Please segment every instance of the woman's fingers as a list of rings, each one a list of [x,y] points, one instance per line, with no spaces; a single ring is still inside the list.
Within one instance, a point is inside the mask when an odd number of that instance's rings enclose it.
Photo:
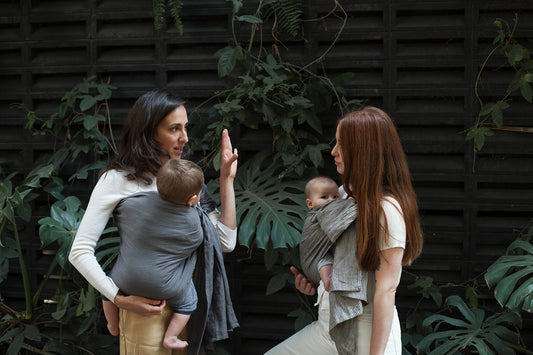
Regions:
[[[316,292],[316,288],[312,283],[308,281],[306,277],[301,273],[299,271],[296,267],[292,266],[290,268],[291,272],[295,275],[295,285],[296,289],[300,291],[302,293],[310,296],[315,294]]]

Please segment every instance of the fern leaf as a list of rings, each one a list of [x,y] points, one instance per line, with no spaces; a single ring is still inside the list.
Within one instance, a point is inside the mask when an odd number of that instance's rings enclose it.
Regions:
[[[275,17],[273,31],[279,33],[286,33],[292,36],[297,36],[301,26],[303,13],[301,1],[287,0],[275,0],[271,1],[267,1],[266,4],[265,18]]]
[[[183,24],[180,17],[180,12],[184,3],[180,0],[169,0],[169,5],[170,13],[174,21],[176,27],[179,31],[180,35],[183,35]]]
[[[156,30],[160,30],[161,29],[165,19],[165,0],[153,0],[153,10],[154,26]]]

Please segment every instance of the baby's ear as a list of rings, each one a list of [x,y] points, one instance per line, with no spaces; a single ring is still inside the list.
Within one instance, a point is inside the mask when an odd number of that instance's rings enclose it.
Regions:
[[[312,207],[312,202],[308,197],[306,200],[306,204],[309,209],[312,209],[313,205]]]
[[[198,197],[198,195],[197,194],[193,194],[195,195],[191,195],[187,200],[186,203],[188,206],[192,206],[196,204]]]

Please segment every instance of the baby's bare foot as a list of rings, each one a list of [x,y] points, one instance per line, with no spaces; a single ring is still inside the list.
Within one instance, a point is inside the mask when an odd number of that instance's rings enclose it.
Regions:
[[[165,338],[163,344],[165,348],[172,349],[177,349],[181,350],[185,349],[188,345],[189,344],[185,341],[181,340],[176,336],[172,336],[172,337]]]

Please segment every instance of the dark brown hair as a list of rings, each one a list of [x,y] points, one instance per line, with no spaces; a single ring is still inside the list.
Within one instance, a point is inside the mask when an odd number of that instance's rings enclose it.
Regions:
[[[377,269],[379,255],[380,217],[383,216],[382,200],[387,196],[391,196],[398,201],[405,221],[406,229],[406,245],[403,257],[402,265],[410,265],[421,253],[423,244],[423,237],[419,221],[418,209],[416,197],[412,184],[405,154],[402,148],[398,134],[392,121],[386,113],[378,108],[369,106],[345,115],[339,120],[337,128],[338,142],[342,156],[344,167],[342,178],[344,188],[348,195],[357,201],[358,209],[358,260],[361,268],[370,272]],[[384,236],[388,238],[388,229],[385,224]]]
[[[199,196],[204,184],[204,177],[202,169],[198,165],[191,161],[182,159],[169,159],[159,170],[156,182],[159,195],[164,200],[180,204],[185,204],[190,197],[196,194]]]
[[[164,119],[167,115],[180,106],[184,105],[185,101],[165,90],[158,89],[147,92],[136,100],[129,113],[122,129],[118,153],[115,157],[108,165],[106,170],[116,169],[128,172],[127,178],[131,180],[139,179],[149,185],[161,166],[160,155],[169,155],[160,148],[158,142],[153,138],[158,126]]]

